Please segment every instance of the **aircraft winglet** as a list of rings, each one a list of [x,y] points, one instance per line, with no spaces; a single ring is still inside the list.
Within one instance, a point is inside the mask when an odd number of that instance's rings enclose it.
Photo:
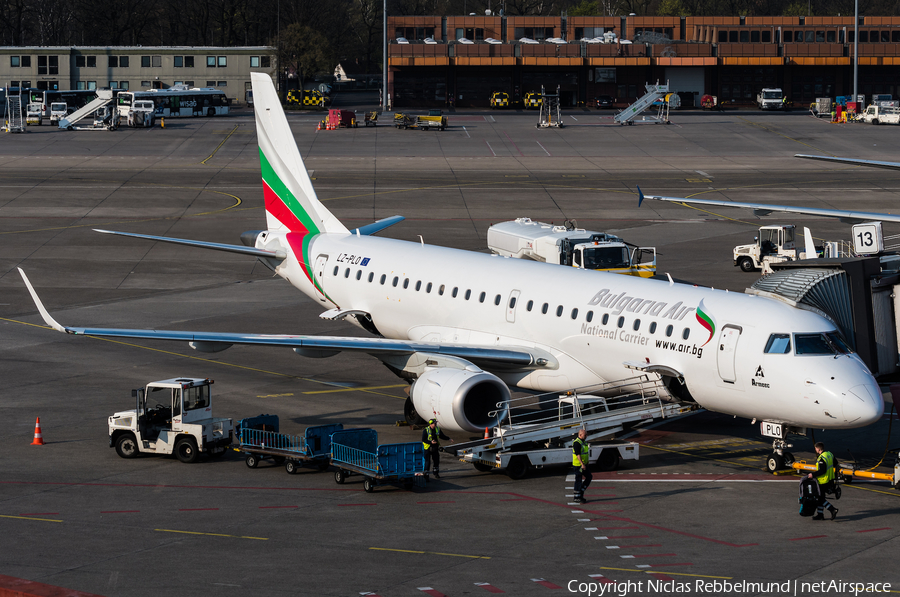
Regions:
[[[639,186],[636,185],[639,195],[639,204],[638,206],[640,207],[645,197],[641,190]]]
[[[17,268],[24,281],[29,292],[42,317],[47,325],[60,332],[67,332],[67,330],[52,318],[42,303],[25,273],[21,268]]]

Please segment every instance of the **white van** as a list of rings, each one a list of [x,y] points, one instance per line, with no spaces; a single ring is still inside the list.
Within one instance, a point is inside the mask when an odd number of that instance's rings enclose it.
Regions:
[[[50,118],[51,124],[56,124],[61,118],[65,118],[68,114],[68,105],[64,102],[52,102],[50,108]]]

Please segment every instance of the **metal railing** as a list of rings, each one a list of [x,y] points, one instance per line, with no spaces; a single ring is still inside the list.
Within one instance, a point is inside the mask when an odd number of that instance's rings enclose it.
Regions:
[[[304,437],[282,434],[270,431],[242,428],[240,440],[242,445],[263,449],[273,449],[301,453],[306,453],[308,449]]]
[[[332,461],[335,463],[342,463],[354,466],[377,474],[379,470],[378,458],[377,454],[372,453],[348,446],[332,443]]]

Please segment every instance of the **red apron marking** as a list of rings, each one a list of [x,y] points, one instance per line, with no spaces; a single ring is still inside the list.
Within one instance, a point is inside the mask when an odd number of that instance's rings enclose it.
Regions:
[[[353,504],[338,504],[338,506],[375,506],[378,504],[374,503],[357,503]]]
[[[631,536],[607,536],[607,539],[616,539],[635,538],[646,538],[649,536],[645,535],[635,535]]]
[[[885,530],[889,530],[892,528],[890,527],[882,527],[884,528],[880,528],[863,530],[856,531],[856,532],[861,533],[872,532]]]
[[[547,588],[552,589],[561,589],[563,588],[553,583],[541,578],[542,579],[530,579],[534,582]]]
[[[817,536],[813,536],[789,539],[789,541],[795,541],[812,539],[823,538],[827,537],[827,535],[819,535]]]
[[[433,597],[446,597],[444,594],[430,587],[418,587],[418,591],[419,590]]]
[[[415,502],[418,504],[440,504],[451,503],[455,503],[455,501],[428,501],[426,502]]]
[[[220,509],[218,508],[195,508],[191,509],[179,509],[179,511],[216,511]]]
[[[127,510],[123,511],[103,511],[99,512],[102,514],[113,513],[134,513],[141,512],[138,510]]]
[[[300,507],[295,505],[291,505],[289,506],[261,506],[258,508],[263,509],[273,509],[292,508],[296,508]]]
[[[505,592],[493,586],[489,583],[474,583],[475,585],[484,589],[491,593],[505,593]]]

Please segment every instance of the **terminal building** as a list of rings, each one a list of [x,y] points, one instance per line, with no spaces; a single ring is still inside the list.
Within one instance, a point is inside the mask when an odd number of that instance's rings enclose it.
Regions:
[[[15,47],[0,47],[0,87],[17,87],[47,90],[84,90],[104,88],[128,90],[165,89],[181,83],[190,87],[213,87],[221,89],[232,102],[244,102],[245,90],[250,90],[250,72],[264,72],[274,77],[276,70],[276,50],[272,47],[203,47],[143,46],[99,47],[92,46],[50,47],[43,46]]]
[[[517,99],[544,86],[548,93],[559,87],[563,106],[588,104],[599,95],[611,95],[621,107],[643,95],[645,83],[669,82],[673,92],[692,93],[695,106],[704,94],[716,95],[719,101],[751,105],[762,88],[781,88],[794,105],[808,104],[819,98],[853,93],[854,17],[595,17],[467,16],[445,17],[398,16],[388,18],[388,90],[394,106],[443,106],[452,103],[457,106],[488,107],[491,93],[501,91]],[[900,17],[860,17],[858,27],[858,93],[900,95]],[[607,32],[632,43],[598,43]]]

